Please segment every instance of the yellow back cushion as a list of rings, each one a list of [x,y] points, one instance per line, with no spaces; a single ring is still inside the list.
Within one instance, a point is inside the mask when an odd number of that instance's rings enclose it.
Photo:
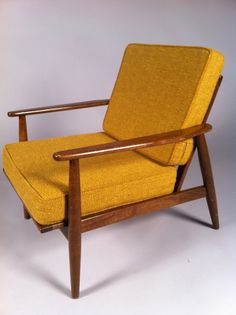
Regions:
[[[200,47],[172,46],[155,45],[131,44],[126,49],[115,86],[113,91],[106,115],[104,120],[103,127],[106,133],[119,140],[141,136],[155,134],[185,128],[202,123],[223,66],[224,59],[222,54],[212,49]],[[161,163],[172,165],[185,164],[190,156],[193,145],[192,139],[175,145],[169,145],[139,150],[145,155]]]

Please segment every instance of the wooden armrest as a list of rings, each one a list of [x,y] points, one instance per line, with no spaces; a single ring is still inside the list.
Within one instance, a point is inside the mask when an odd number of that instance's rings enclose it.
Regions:
[[[8,112],[8,116],[11,117],[24,116],[29,115],[42,114],[46,113],[62,111],[79,109],[91,107],[101,106],[106,105],[109,103],[109,99],[104,99],[102,100],[96,100],[81,102],[72,103],[68,104],[57,105],[53,106],[39,107],[27,109],[25,109],[13,111]]]
[[[87,157],[91,157],[101,155],[126,151],[141,149],[149,147],[175,143],[183,141],[198,136],[207,132],[211,130],[212,126],[209,124],[204,124],[188,128],[159,134],[141,137],[119,141],[116,141],[104,144],[74,149],[57,152],[53,154],[54,159],[58,161],[74,160]]]

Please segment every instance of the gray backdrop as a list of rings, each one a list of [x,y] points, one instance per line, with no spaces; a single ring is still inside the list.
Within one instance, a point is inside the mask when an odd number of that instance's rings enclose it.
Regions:
[[[236,1],[228,0],[212,0],[186,1],[182,0],[144,1],[116,1],[40,0],[0,0],[0,112],[1,144],[17,141],[17,119],[11,119],[6,116],[7,111],[19,108],[48,105],[101,98],[109,98],[114,84],[124,49],[129,42],[198,45],[212,47],[222,52],[225,56],[224,81],[211,115],[210,120],[214,125],[214,136],[210,137],[211,150],[216,154],[228,159],[232,157],[235,145],[234,127],[236,113],[235,108],[236,56]],[[77,133],[91,132],[100,130],[105,110],[100,108],[68,113],[61,113],[29,118],[29,138],[39,138]]]
[[[235,224],[236,220],[235,203],[235,157],[236,147],[235,128],[236,106],[235,93],[236,71],[236,0],[230,0],[96,0],[0,0],[0,145],[18,141],[18,122],[16,118],[7,118],[7,111],[20,108],[57,104],[110,97],[124,49],[129,42],[209,46],[220,51],[225,55],[224,79],[209,120],[215,130],[207,136],[213,164],[220,212],[221,230],[216,232],[200,224],[199,219],[209,223],[209,215],[204,201],[197,201],[139,219],[129,221],[83,235],[82,278],[82,299],[76,302],[69,299],[69,281],[66,243],[57,231],[43,237],[35,231],[35,227],[22,219],[21,204],[1,172],[0,179],[0,279],[0,313],[4,315],[23,314],[48,314],[124,314],[150,314],[171,315],[175,314],[210,315],[236,315],[236,277]],[[28,121],[29,138],[34,139],[73,134],[100,131],[106,108],[98,108],[30,117]],[[185,186],[198,183],[201,177],[195,159]]]

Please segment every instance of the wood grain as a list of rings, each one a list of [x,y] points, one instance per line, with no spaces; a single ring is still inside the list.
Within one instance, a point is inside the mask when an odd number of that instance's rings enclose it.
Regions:
[[[200,125],[184,129],[153,135],[141,137],[125,140],[120,141],[116,141],[104,144],[86,147],[63,151],[57,152],[53,154],[54,159],[58,161],[62,161],[78,159],[83,158],[108,154],[140,149],[154,146],[180,142],[194,137],[201,134],[208,132],[212,129],[212,126],[208,124]]]
[[[110,209],[102,212],[96,213],[81,217],[81,233],[83,233],[105,225],[114,223],[133,217],[156,211],[160,210],[160,209],[172,207],[179,204],[206,197],[206,191],[204,186],[199,186],[193,188],[163,196],[158,197],[131,204]],[[66,219],[65,221],[50,225],[41,225],[37,223],[36,224],[41,233],[45,233],[51,230],[59,229],[63,229],[63,233],[66,237],[68,222]]]
[[[160,197],[155,198],[120,207],[86,218],[82,219],[82,232],[90,231],[90,230],[118,222],[130,218],[160,210],[161,209],[167,208],[186,202],[205,197],[206,193],[204,186],[200,186],[180,192],[167,195]]]
[[[80,276],[80,272],[81,250],[81,204],[80,187],[79,160],[74,160],[70,161],[69,174],[69,194],[68,217],[68,231],[69,251],[70,265],[71,287],[71,292],[72,298],[79,298]]]
[[[205,137],[204,135],[199,135],[201,136],[196,137],[196,142],[201,170],[204,184],[206,188],[207,193],[206,197],[212,222],[214,229],[219,229],[219,221],[217,203],[215,190],[213,176],[211,167],[210,158],[206,142]]]
[[[56,105],[52,106],[38,107],[26,109],[22,109],[8,112],[8,117],[13,117],[25,115],[29,115],[44,114],[49,113],[62,111],[79,109],[92,107],[103,106],[108,104],[109,103],[109,99],[104,99],[100,100],[95,100],[82,102],[78,102],[67,104]]]
[[[212,129],[211,125],[205,123],[216,95],[218,89],[222,80],[222,75],[218,82],[203,124],[198,126],[170,132],[131,139],[93,146],[58,152],[54,153],[54,159],[60,161],[69,161],[69,181],[68,204],[66,208],[68,215],[64,221],[49,225],[40,225],[32,219],[42,234],[49,231],[60,229],[68,240],[70,264],[71,286],[71,293],[73,298],[79,297],[80,277],[81,245],[81,233],[124,220],[174,206],[186,202],[201,198],[206,197],[214,229],[219,229],[218,212],[213,178],[208,150],[204,134]],[[204,185],[181,191],[182,184],[190,164],[192,156],[187,164],[183,167],[179,167],[175,192],[170,194],[110,209],[97,213],[84,216],[81,215],[81,201],[79,163],[79,159],[87,157],[139,149],[155,146],[181,142],[191,138],[195,138],[195,148],[197,148]],[[32,115],[99,106],[108,105],[109,99],[92,101],[58,105],[54,106],[42,107],[12,111],[7,114],[11,117],[19,116],[19,141],[28,141],[26,118],[27,115]],[[25,218],[31,218],[25,206],[24,207]]]

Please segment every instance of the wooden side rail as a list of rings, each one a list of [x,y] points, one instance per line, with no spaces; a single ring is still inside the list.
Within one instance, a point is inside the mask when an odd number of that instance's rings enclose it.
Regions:
[[[80,148],[69,150],[57,152],[53,154],[54,159],[58,161],[74,160],[82,158],[95,156],[126,151],[141,149],[149,147],[168,144],[180,142],[200,135],[210,131],[213,127],[209,124],[200,125],[184,129],[153,135],[141,137],[125,140],[120,141],[116,141],[104,144]]]
[[[114,208],[101,212],[88,215],[81,217],[81,233],[82,233],[111,224],[113,224],[127,219],[146,214],[158,211],[165,208],[169,208],[179,204],[187,202],[206,197],[206,190],[204,186],[199,186],[193,188],[187,189],[180,192],[170,194],[165,196],[157,197],[147,200]],[[68,238],[68,220],[49,225],[41,225],[33,220],[37,227],[41,233],[45,233],[54,230],[61,229],[63,230]]]
[[[37,107],[28,109],[24,109],[13,111],[8,112],[8,116],[10,117],[25,116],[31,115],[48,113],[55,112],[70,110],[80,109],[85,108],[101,106],[108,105],[109,101],[109,99],[103,99],[101,100],[95,100],[82,102],[78,102],[74,103],[57,105],[53,106]]]

